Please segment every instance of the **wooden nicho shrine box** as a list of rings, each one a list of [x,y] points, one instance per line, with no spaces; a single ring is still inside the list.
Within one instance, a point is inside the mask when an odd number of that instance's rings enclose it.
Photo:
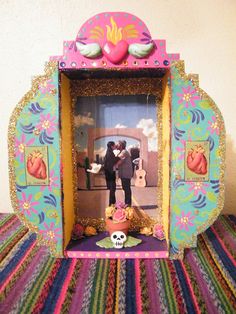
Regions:
[[[16,107],[11,117],[9,127],[9,165],[11,198],[14,209],[24,224],[37,233],[39,244],[48,246],[53,256],[62,257],[95,258],[182,258],[184,249],[197,246],[197,235],[207,229],[216,219],[223,207],[224,196],[225,140],[224,123],[219,109],[210,97],[200,88],[197,74],[185,74],[184,65],[178,53],[167,53],[165,40],[153,39],[146,25],[136,16],[123,12],[108,12],[95,15],[83,24],[74,40],[63,42],[63,56],[52,56],[46,66],[45,74],[34,79],[30,90]],[[112,168],[112,179],[107,178],[108,156],[116,157]],[[108,224],[114,227],[111,239],[108,233]],[[116,204],[109,207],[115,194]],[[128,226],[125,232],[122,226],[124,221]],[[112,149],[108,149],[109,143],[115,143]],[[126,175],[131,170],[132,176]]]

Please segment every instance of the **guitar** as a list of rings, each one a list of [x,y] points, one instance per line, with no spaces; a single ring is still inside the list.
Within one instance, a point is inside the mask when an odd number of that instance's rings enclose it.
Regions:
[[[135,171],[136,176],[135,181],[135,186],[138,187],[145,187],[146,185],[146,179],[145,181],[146,172],[142,167],[142,160],[140,157],[139,162],[139,169]]]

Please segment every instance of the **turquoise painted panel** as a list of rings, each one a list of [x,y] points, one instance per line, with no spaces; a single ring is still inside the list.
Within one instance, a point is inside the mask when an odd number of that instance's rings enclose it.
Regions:
[[[179,71],[179,67],[173,65],[171,71],[172,107],[171,130],[172,134],[171,139],[171,195],[170,218],[170,232],[171,252],[176,254],[184,248],[196,245],[196,236],[210,226],[217,217],[221,208],[220,201],[223,187],[222,178],[222,154],[220,146],[220,137],[224,135],[224,123],[218,110],[212,100],[203,93],[199,94],[199,92],[188,77]],[[191,180],[186,175],[186,171],[192,172],[188,169],[192,169],[193,178]],[[187,151],[190,144],[195,149]],[[207,173],[205,176],[206,170],[207,166]]]
[[[59,122],[58,85],[58,70],[56,69],[51,76],[40,79],[37,93],[24,107],[17,121],[15,135],[15,170],[18,210],[24,216],[25,220],[34,226],[38,227],[38,232],[42,237],[46,244],[56,249],[56,255],[61,255],[63,250],[62,237],[63,239],[62,220],[61,195],[60,160]]]

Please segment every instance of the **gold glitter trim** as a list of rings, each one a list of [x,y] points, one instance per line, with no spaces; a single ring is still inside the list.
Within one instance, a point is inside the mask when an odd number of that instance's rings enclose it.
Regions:
[[[188,248],[196,245],[197,235],[203,232],[210,226],[214,223],[217,218],[222,210],[224,205],[224,200],[225,188],[224,184],[225,170],[225,154],[226,150],[225,137],[226,139],[224,120],[221,113],[219,109],[215,103],[209,95],[203,90],[199,87],[199,83],[198,76],[194,74],[195,75],[188,75],[185,73],[184,62],[183,60],[173,62],[171,66],[176,68],[182,80],[187,81],[191,81],[197,92],[200,96],[202,100],[206,100],[215,114],[217,123],[219,127],[219,156],[220,160],[219,164],[220,168],[219,185],[219,194],[218,198],[217,207],[210,213],[209,217],[206,222],[197,228],[197,232],[190,237],[188,241],[183,241],[179,247],[179,251],[183,251],[184,248]]]
[[[75,106],[77,96],[100,96],[104,95],[108,96],[117,95],[127,95],[144,94],[146,95],[151,94],[157,96],[159,101],[161,98],[161,85],[162,79],[158,78],[131,78],[127,79],[125,78],[119,79],[113,78],[115,79],[97,79],[75,80],[71,80],[72,101]]]
[[[158,144],[158,180],[157,187],[162,185],[162,166],[159,167],[162,163],[162,132],[163,132],[161,119],[162,117],[162,78],[124,78],[120,79],[114,78],[112,79],[97,79],[75,80],[71,80],[71,89],[72,107],[74,108],[76,104],[78,96],[100,96],[107,95],[105,96],[120,95],[139,95],[137,94],[153,95],[156,97],[157,113]],[[74,198],[76,221],[85,226],[89,225],[94,227],[100,231],[104,231],[105,227],[104,218],[93,218],[89,217],[83,218],[79,217],[78,209],[76,205],[78,201],[77,188],[77,172],[75,150],[72,151],[74,163]],[[138,230],[144,227],[153,227],[154,224],[162,222],[162,211],[161,207],[162,197],[162,190],[157,192],[158,203],[160,207],[158,207],[156,219],[151,218],[147,219],[143,218],[138,218],[132,219],[130,230]],[[73,130],[75,129],[74,122],[73,123]]]
[[[53,73],[57,70],[58,66],[57,61],[51,61],[46,64],[45,69],[45,75],[43,75],[36,77],[32,80],[32,86],[29,92],[25,94],[25,95],[17,105],[14,110],[10,118],[8,130],[8,144],[9,158],[8,162],[9,172],[10,196],[11,201],[14,211],[17,215],[24,225],[28,227],[30,231],[37,233],[37,239],[39,244],[44,246],[45,245],[49,247],[51,252],[53,256],[58,257],[62,257],[64,252],[57,252],[55,243],[52,241],[46,241],[43,237],[39,232],[38,227],[33,224],[29,221],[26,218],[20,211],[17,196],[16,185],[15,168],[14,164],[15,160],[15,146],[16,128],[17,122],[24,108],[36,95],[39,89],[39,85],[41,85],[46,81],[50,79]]]

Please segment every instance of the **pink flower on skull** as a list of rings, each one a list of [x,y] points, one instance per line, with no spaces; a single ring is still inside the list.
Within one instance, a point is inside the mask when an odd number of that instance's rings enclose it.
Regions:
[[[124,209],[120,208],[118,209],[117,209],[115,213],[113,215],[113,220],[116,222],[122,222],[126,221],[126,214]]]

